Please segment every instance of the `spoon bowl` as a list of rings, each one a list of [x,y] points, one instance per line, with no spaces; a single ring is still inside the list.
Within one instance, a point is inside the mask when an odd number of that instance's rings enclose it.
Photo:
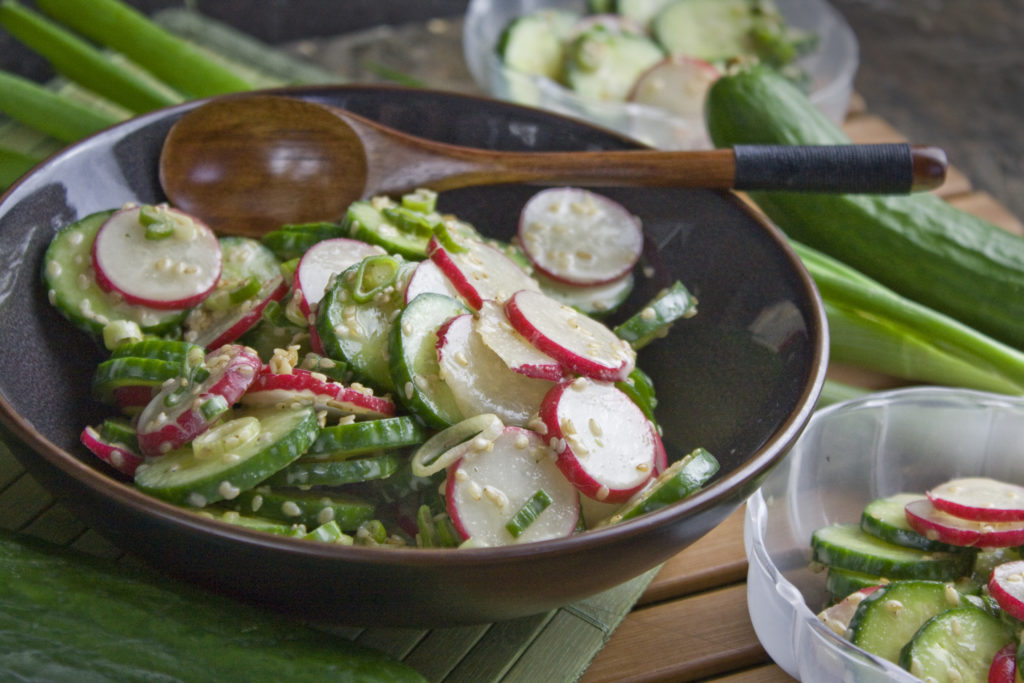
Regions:
[[[276,95],[246,94],[214,99],[186,113],[171,129],[164,142],[159,163],[160,184],[172,203],[223,233],[257,237],[284,224],[338,220],[353,201],[377,194],[397,194],[423,187],[439,191],[507,183],[567,184],[589,186],[668,186],[718,189],[901,193],[930,189],[944,181],[947,161],[940,149],[899,144],[822,146],[738,146],[732,149],[668,151],[647,149],[552,152],[502,152],[449,144],[411,135],[327,104]]]

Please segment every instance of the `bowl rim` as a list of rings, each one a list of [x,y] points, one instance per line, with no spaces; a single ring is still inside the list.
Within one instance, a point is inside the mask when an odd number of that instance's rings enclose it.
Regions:
[[[0,421],[13,435],[23,447],[107,500],[129,507],[153,521],[184,526],[198,533],[293,555],[368,565],[455,567],[498,564],[513,558],[567,556],[586,549],[614,544],[640,530],[651,531],[676,524],[680,519],[713,508],[722,500],[730,497],[735,489],[747,483],[753,488],[787,453],[809,421],[824,384],[828,358],[828,329],[823,303],[812,278],[780,230],[768,218],[731,191],[708,190],[722,196],[749,215],[787,258],[801,290],[809,294],[808,329],[811,345],[810,372],[794,408],[777,430],[734,470],[683,501],[628,521],[568,537],[513,545],[473,548],[424,549],[411,547],[385,548],[310,543],[301,539],[270,534],[209,518],[150,496],[98,468],[86,464],[42,435],[0,393]],[[259,94],[313,97],[351,91],[414,93],[466,101],[564,121],[601,132],[636,148],[644,145],[616,131],[557,113],[480,95],[385,84],[323,84],[263,89],[199,99],[163,108],[118,123],[78,141],[51,155],[0,195],[0,217],[6,215],[7,203],[26,185],[30,185],[45,170],[72,156],[155,122],[180,115],[211,100]]]
[[[792,610],[792,628],[807,628],[818,640],[844,657],[854,656],[894,680],[911,682],[919,680],[899,666],[859,648],[824,624],[810,608],[799,589],[776,566],[765,543],[768,508],[763,492],[760,488],[748,499],[744,517],[745,548],[748,559],[748,586],[752,585],[749,577],[760,571],[775,590],[775,595],[783,600]],[[809,421],[804,432],[809,432],[816,423],[827,420],[834,414],[857,410],[874,405],[891,404],[925,399],[939,402],[970,400],[979,405],[996,403],[1024,407],[1024,396],[1015,396],[958,387],[929,385],[900,387],[871,393],[832,404],[816,411]],[[788,673],[795,676],[799,673],[800,661],[792,661],[797,652],[768,652],[774,659],[789,661],[797,669]],[[752,608],[754,602],[748,594],[748,610],[753,621],[759,622]]]

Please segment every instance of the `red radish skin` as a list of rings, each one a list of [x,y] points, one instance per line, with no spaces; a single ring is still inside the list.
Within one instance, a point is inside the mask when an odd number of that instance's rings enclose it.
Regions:
[[[237,403],[259,373],[262,363],[256,352],[251,348],[230,344],[206,354],[203,364],[211,372],[208,378],[192,387],[191,393],[169,407],[166,399],[182,385],[178,380],[168,381],[140,413],[138,432],[139,445],[143,455],[149,457],[158,456],[183,446],[210,427],[212,423],[201,411],[203,401],[219,397],[224,399],[228,406]]]
[[[298,299],[298,305],[303,314],[307,316],[313,312],[317,303],[322,299],[327,285],[332,275],[336,274],[372,255],[382,255],[387,253],[383,248],[359,240],[348,238],[331,238],[319,242],[311,246],[301,257],[293,276],[293,289]]]
[[[556,359],[570,372],[601,381],[613,382],[625,379],[635,367],[636,353],[629,343],[619,338],[603,324],[539,292],[523,290],[514,294],[505,304],[505,312],[512,327],[538,349]]]
[[[213,231],[198,220],[176,209],[164,207],[162,211],[189,226],[180,234],[156,240],[146,238],[146,228],[139,222],[140,206],[128,206],[115,212],[98,230],[92,248],[92,259],[97,283],[104,291],[116,293],[129,303],[164,310],[182,310],[196,305],[212,292],[220,276],[222,264],[220,245]]]
[[[989,593],[1006,613],[1017,619],[1024,620],[1024,561],[1015,561],[997,565],[994,569],[988,583]]]
[[[190,313],[189,321],[197,321],[203,315],[210,316],[205,328],[200,329],[201,321],[196,329],[187,331],[184,337],[189,341],[199,344],[207,348],[217,348],[234,342],[260,321],[262,314],[271,301],[281,301],[288,292],[288,287],[283,277],[277,276],[264,283],[259,294],[251,300],[252,304],[245,307],[236,307],[227,312],[227,317],[220,318],[198,308],[195,313]]]
[[[456,530],[464,540],[471,538],[482,545],[506,545],[569,536],[576,530],[580,514],[579,499],[576,491],[556,467],[553,454],[539,434],[523,428],[508,426],[491,442],[483,443],[475,439],[459,446],[462,456],[447,468],[445,488],[446,508]],[[542,488],[552,499],[552,503],[516,538],[504,526],[532,495]]]
[[[142,456],[118,445],[104,441],[94,427],[88,426],[83,431],[80,438],[82,444],[93,454],[119,472],[130,477],[134,475],[136,469],[144,460]]]
[[[339,382],[332,381],[320,374],[301,368],[292,368],[287,372],[275,372],[269,365],[264,367],[250,387],[241,398],[241,404],[249,406],[267,406],[295,402],[310,404],[338,415],[354,415],[360,418],[375,419],[395,416],[398,407],[389,396],[374,396],[369,389],[355,384],[347,386]]]
[[[574,285],[601,285],[619,280],[632,270],[642,252],[644,239],[640,221],[620,204],[602,195],[580,188],[561,187],[548,189],[535,194],[524,206],[519,219],[518,239],[526,255],[537,271],[556,281]]]
[[[655,428],[630,398],[613,385],[580,378],[557,384],[545,397],[538,414],[546,429],[544,435],[557,455],[559,468],[582,494],[603,502],[625,502],[655,475],[658,459],[663,446]]]
[[[1024,544],[1024,522],[984,522],[960,518],[938,509],[926,497],[906,504],[905,509],[907,521],[914,530],[930,539],[963,547],[985,547],[990,548],[1018,546]]]
[[[495,301],[484,301],[474,320],[474,328],[486,346],[496,353],[513,372],[529,377],[554,381],[559,381],[565,377],[565,370],[559,362],[550,356],[540,351],[515,330],[509,322],[502,306]]]
[[[474,329],[473,314],[464,314],[452,318],[439,330],[437,347],[441,378],[450,389],[460,411],[466,416],[490,413],[497,415],[505,424],[523,426],[535,415],[545,395],[555,385],[551,381],[529,377],[512,371],[483,341]]]
[[[935,507],[956,516],[977,521],[1001,522],[1024,521],[1024,487],[983,477],[970,477],[950,480],[928,491],[926,495]]]
[[[987,683],[1014,683],[1016,675],[1016,643],[1010,643],[997,652],[994,657],[988,673]]]
[[[435,236],[428,242],[427,255],[441,270],[455,289],[463,296],[470,307],[478,310],[484,300],[504,301],[516,291],[526,289],[539,292],[539,285],[510,258],[495,248],[474,240],[467,240],[462,243],[466,251],[459,252],[447,250]]]

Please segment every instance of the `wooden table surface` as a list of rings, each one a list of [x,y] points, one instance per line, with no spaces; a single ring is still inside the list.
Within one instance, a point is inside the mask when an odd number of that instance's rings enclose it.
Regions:
[[[706,536],[667,562],[585,673],[581,683],[620,681],[714,681],[722,683],[769,683],[794,680],[773,662],[759,643],[748,616],[745,578],[747,566],[743,542],[743,508]],[[1024,224],[988,193],[974,189],[966,176],[952,167],[945,184],[935,191],[954,205],[981,216],[1013,232],[1024,234]],[[903,136],[883,119],[866,112],[858,99],[844,128],[856,142],[890,142],[903,140]],[[883,388],[899,385],[898,380],[849,368],[834,368],[829,373],[840,380],[872,388]]]

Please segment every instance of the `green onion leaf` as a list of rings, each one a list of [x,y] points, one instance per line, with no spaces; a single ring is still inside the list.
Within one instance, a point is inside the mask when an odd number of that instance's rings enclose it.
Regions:
[[[541,488],[531,496],[509,521],[505,527],[513,537],[518,538],[539,516],[553,501],[549,494]]]

